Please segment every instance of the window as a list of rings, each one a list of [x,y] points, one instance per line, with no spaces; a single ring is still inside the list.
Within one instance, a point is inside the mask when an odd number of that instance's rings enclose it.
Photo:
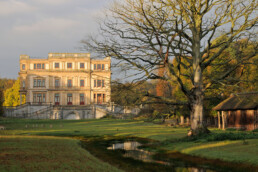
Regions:
[[[94,80],[94,87],[105,87],[105,83],[104,80]]]
[[[24,90],[25,88],[25,81],[22,81],[22,86]]]
[[[67,95],[67,105],[72,105],[72,94],[70,93],[68,94]]]
[[[59,63],[55,63],[55,68],[58,69],[59,67]]]
[[[55,87],[59,87],[60,85],[60,80],[59,79],[55,79]]]
[[[72,87],[72,80],[70,79],[68,79],[67,85],[68,87]]]
[[[104,80],[102,80],[102,87],[106,86],[105,85]]]
[[[84,63],[80,63],[80,69],[84,69],[85,68],[85,64]]]
[[[84,105],[85,104],[84,101],[84,94],[82,94],[84,93],[80,94],[80,105]]]
[[[101,87],[101,80],[97,80],[97,87]]]
[[[34,69],[45,69],[45,64],[44,63],[40,64],[42,63],[36,63],[38,64],[34,64]]]
[[[101,70],[101,64],[97,64],[97,70]]]
[[[43,95],[43,102],[46,102],[46,95],[45,94],[41,94]]]
[[[97,104],[102,104],[102,98],[101,94],[97,94]]]
[[[41,85],[41,79],[38,79],[37,82],[37,87],[40,87]]]
[[[60,95],[61,94],[57,93],[56,92],[54,100],[55,104],[55,105],[59,105],[60,103]]]
[[[37,69],[41,69],[41,64],[37,64]]]
[[[33,82],[33,87],[45,87],[45,79],[34,79]]]
[[[72,68],[72,63],[67,63],[67,68]]]
[[[34,93],[33,96],[33,102],[38,103],[46,102],[46,94],[44,93]]]
[[[94,94],[94,103],[101,104],[105,102],[106,102],[106,95],[104,94]]]
[[[34,79],[34,83],[33,86],[36,87],[37,87],[37,81],[38,80]]]
[[[94,70],[104,70],[105,68],[105,64],[94,64]]]
[[[80,80],[80,87],[84,87],[84,80]]]
[[[22,64],[22,70],[25,70],[25,64]]]

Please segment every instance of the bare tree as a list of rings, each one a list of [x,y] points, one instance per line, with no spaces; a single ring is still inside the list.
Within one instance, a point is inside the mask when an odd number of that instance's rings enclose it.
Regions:
[[[118,63],[129,67],[137,73],[137,80],[158,79],[173,83],[177,82],[185,95],[191,112],[191,133],[196,134],[208,131],[203,121],[203,103],[205,90],[215,83],[221,82],[242,63],[248,60],[257,54],[257,50],[249,55],[241,58],[222,75],[215,80],[205,83],[203,73],[223,52],[233,42],[244,37],[248,37],[255,36],[255,27],[257,23],[257,18],[254,11],[257,10],[257,0],[125,0],[122,2],[114,2],[114,4],[108,11],[106,17],[100,27],[100,31],[97,37],[90,36],[83,42],[87,50],[93,50],[102,54],[119,60]],[[165,74],[160,76],[155,72],[160,68],[165,68]],[[178,103],[163,97],[159,98],[172,104]],[[185,83],[185,80],[191,80],[191,85]],[[176,63],[171,62],[174,59]],[[187,70],[189,72],[181,72]]]

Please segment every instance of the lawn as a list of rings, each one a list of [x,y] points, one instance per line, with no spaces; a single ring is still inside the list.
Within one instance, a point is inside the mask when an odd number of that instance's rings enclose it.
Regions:
[[[59,172],[68,171],[101,171],[110,172],[121,171],[116,168],[108,164],[101,161],[93,156],[88,152],[82,148],[78,145],[78,140],[68,138],[64,138],[48,136],[0,136],[0,171],[2,172],[6,171],[10,172],[35,171],[39,172],[42,171],[61,171]]]
[[[143,121],[127,120],[121,120],[107,119],[95,120],[97,119],[89,120],[36,120],[14,119],[6,119],[1,121],[0,120],[0,125],[4,125],[7,129],[6,131],[0,131],[0,134],[5,135],[33,135],[72,136],[103,136],[107,135],[112,136],[132,136],[153,139],[161,141],[169,139],[174,139],[181,138],[186,136],[187,128],[175,128],[169,127],[162,125],[156,125],[152,123],[147,123]]]
[[[61,137],[80,136],[84,136],[88,137],[97,136],[105,138],[109,137],[122,136],[126,137],[127,136],[138,137],[151,139],[157,141],[153,149],[154,151],[173,152],[178,151],[182,153],[215,159],[219,159],[227,161],[239,162],[251,164],[258,166],[258,139],[252,139],[244,141],[240,140],[206,141],[201,140],[193,141],[185,141],[179,140],[187,136],[186,135],[188,128],[176,128],[163,125],[159,125],[142,121],[128,120],[102,119],[98,120],[94,119],[90,120],[81,120],[77,121],[71,120],[37,120],[15,119],[0,119],[0,125],[3,125],[8,129],[4,131],[0,131],[0,135],[8,136],[13,135],[28,136],[57,136]],[[251,132],[235,131],[224,131],[210,128],[213,133],[241,133],[253,134]],[[79,150],[80,148],[77,143],[74,147]],[[62,151],[57,148],[56,152]]]

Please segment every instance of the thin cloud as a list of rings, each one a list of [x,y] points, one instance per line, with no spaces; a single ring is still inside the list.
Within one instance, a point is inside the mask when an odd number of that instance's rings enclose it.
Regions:
[[[10,0],[8,1],[0,1],[0,16],[2,17],[16,14],[23,13],[29,13],[37,10],[37,8],[28,4],[26,4],[26,3],[14,0]]]
[[[68,30],[79,25],[79,22],[73,20],[60,18],[47,18],[37,22],[30,25],[20,25],[13,28],[13,32],[17,34],[17,33],[28,34],[39,33],[43,32],[52,33],[59,33],[57,32]]]

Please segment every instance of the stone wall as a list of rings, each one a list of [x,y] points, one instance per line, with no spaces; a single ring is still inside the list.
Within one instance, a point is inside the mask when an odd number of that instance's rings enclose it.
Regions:
[[[60,106],[44,105],[40,105],[26,104],[21,106],[10,108],[6,107],[4,110],[4,116],[9,117],[19,118],[38,119],[72,119],[76,120],[81,119],[97,119],[101,118],[105,116],[109,113],[115,115],[136,114],[140,111],[139,110],[138,108],[127,108],[119,106],[114,106],[111,108],[110,106],[102,105],[95,105],[75,106],[77,105],[71,106],[72,105],[66,106]]]

